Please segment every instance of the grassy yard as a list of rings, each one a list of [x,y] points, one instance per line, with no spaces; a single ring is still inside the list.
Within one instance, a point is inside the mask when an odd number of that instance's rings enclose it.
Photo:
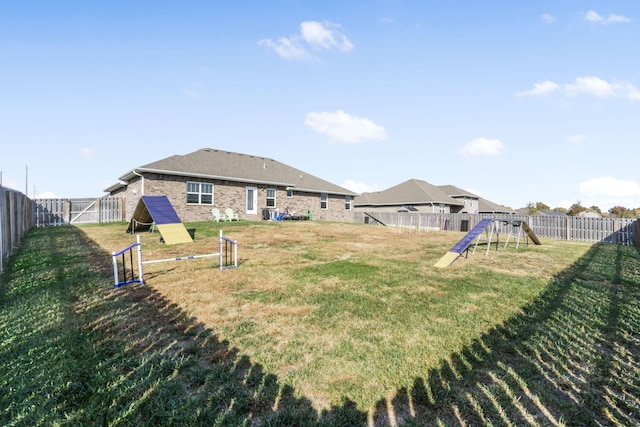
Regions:
[[[0,425],[253,425],[257,426],[460,425],[635,425],[640,423],[640,254],[632,247],[543,240],[543,245],[500,248],[485,256],[484,248],[442,270],[432,266],[463,234],[459,233],[409,233],[388,227],[312,222],[245,222],[233,223],[189,223],[196,240],[190,244],[170,246],[160,244],[157,232],[141,235],[145,260],[217,252],[218,227],[223,226],[225,235],[239,241],[240,268],[220,272],[209,258],[145,266],[146,286],[133,285],[114,290],[111,254],[135,241],[123,224],[31,229],[8,264],[0,282]]]

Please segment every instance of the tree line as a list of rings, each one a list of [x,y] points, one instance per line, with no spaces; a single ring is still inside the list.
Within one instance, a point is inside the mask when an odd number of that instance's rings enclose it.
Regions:
[[[627,218],[632,219],[640,217],[640,207],[638,208],[631,209],[621,206],[614,206],[604,213],[598,206],[584,207],[579,200],[568,208],[558,207],[551,209],[549,206],[542,202],[528,203],[524,209],[528,215],[534,215],[546,210],[560,212],[570,216],[577,216],[582,212],[594,212],[599,214],[604,217],[617,218]]]

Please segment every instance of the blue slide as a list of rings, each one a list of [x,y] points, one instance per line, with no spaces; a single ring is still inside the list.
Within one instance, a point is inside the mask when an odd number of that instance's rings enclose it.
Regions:
[[[433,266],[443,268],[452,264],[471,244],[494,220],[490,218],[485,218],[479,222],[455,245]]]

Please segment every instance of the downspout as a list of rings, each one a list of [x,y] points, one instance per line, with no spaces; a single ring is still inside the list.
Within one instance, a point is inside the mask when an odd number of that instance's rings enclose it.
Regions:
[[[132,173],[139,177],[141,177],[141,196],[143,196],[145,194],[144,189],[144,176],[141,174],[140,174],[134,170],[132,170]]]

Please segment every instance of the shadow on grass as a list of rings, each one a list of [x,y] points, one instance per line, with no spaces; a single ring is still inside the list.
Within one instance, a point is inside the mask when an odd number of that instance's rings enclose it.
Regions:
[[[431,371],[427,378],[416,378],[412,390],[400,390],[392,401],[379,401],[374,419],[376,425],[567,425],[571,426],[606,425],[640,425],[640,258],[635,248],[606,244],[596,244],[584,256],[554,279],[543,294],[520,315],[491,330]]]
[[[339,425],[631,425],[640,423],[640,258],[635,249],[607,244],[595,245],[584,257],[553,280],[546,291],[520,315],[491,330],[431,371],[427,378],[416,378],[412,388],[398,390],[394,399],[380,401],[372,413],[345,398],[343,404],[318,413],[309,400],[254,363],[199,322],[149,287],[130,286],[113,291],[110,256],[75,227],[48,228],[30,230],[2,277],[0,296],[0,425],[76,424],[81,425],[238,425],[292,426]]]

